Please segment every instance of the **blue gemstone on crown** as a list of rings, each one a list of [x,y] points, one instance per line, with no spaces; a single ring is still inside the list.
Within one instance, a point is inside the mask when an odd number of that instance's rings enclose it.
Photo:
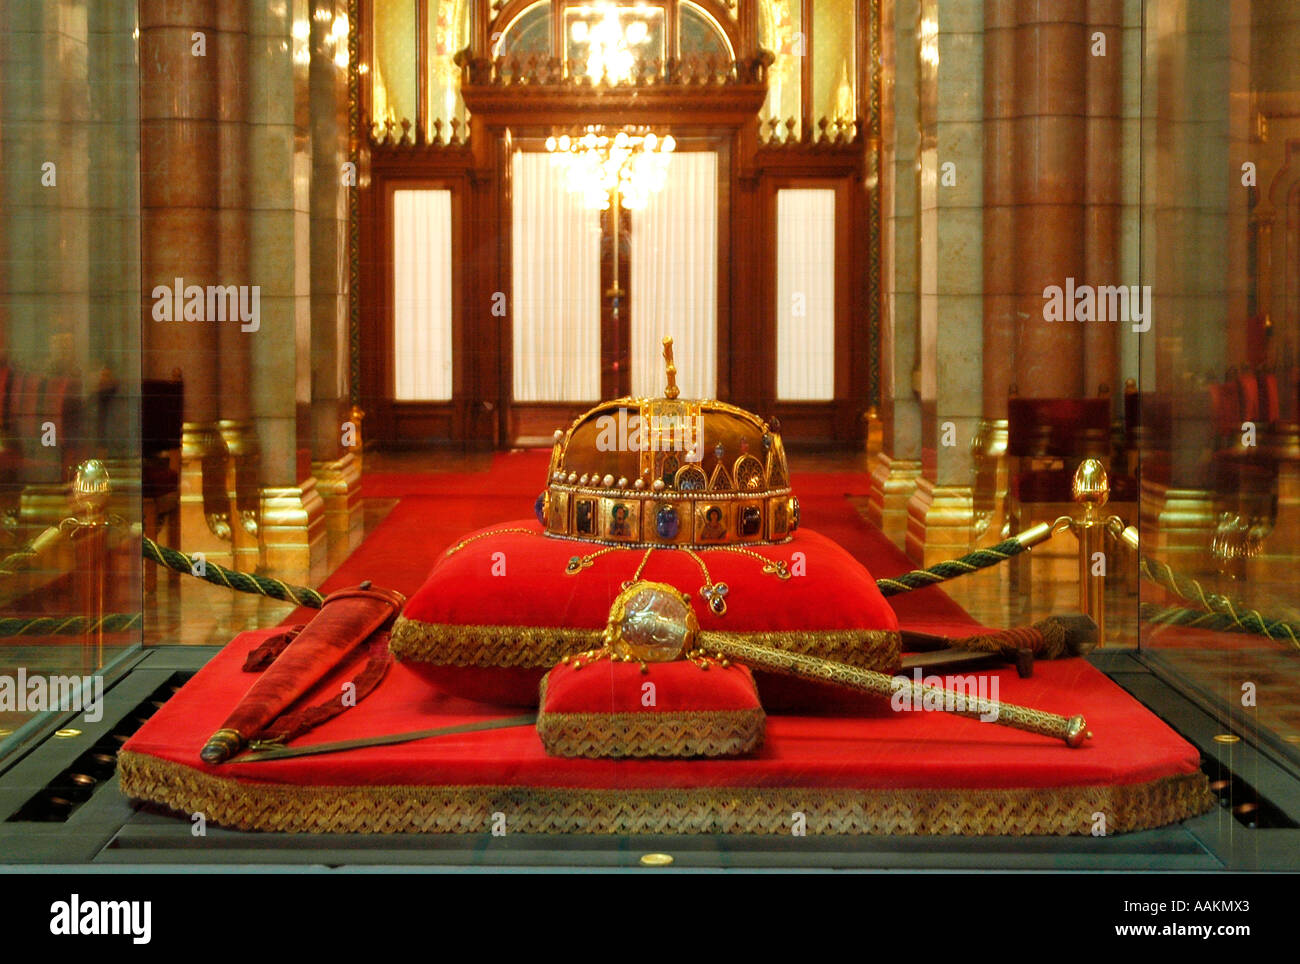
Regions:
[[[541,492],[537,497],[534,504],[535,513],[539,523],[544,526],[546,525],[545,511],[547,495],[547,492]]]
[[[656,514],[655,520],[656,530],[661,539],[672,539],[676,537],[680,528],[680,520],[676,508],[672,506],[661,506]]]

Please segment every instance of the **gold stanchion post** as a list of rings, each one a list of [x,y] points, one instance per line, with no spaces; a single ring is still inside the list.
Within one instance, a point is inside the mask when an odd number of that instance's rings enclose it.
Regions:
[[[1079,609],[1094,620],[1098,628],[1098,645],[1105,646],[1105,575],[1108,567],[1105,555],[1105,536],[1108,525],[1100,512],[1109,500],[1109,483],[1107,474],[1100,460],[1090,458],[1083,461],[1076,470],[1072,485],[1072,499],[1083,507],[1083,516],[1071,525],[1079,541]]]
[[[73,529],[75,541],[79,543],[81,551],[75,554],[82,572],[82,584],[85,588],[83,609],[90,615],[91,624],[83,643],[83,672],[89,673],[103,666],[103,638],[102,622],[105,611],[105,595],[108,545],[106,508],[111,492],[111,481],[107,469],[100,460],[90,458],[77,467],[73,490],[78,515],[64,523]]]

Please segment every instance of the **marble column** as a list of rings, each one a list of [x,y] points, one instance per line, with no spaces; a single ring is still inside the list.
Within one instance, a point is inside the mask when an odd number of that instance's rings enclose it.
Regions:
[[[1006,522],[1005,501],[1009,480],[1006,404],[1015,373],[1017,317],[1016,276],[1016,210],[1015,89],[1017,56],[1016,0],[984,0],[984,212],[982,417],[972,446],[973,480],[972,492],[975,541],[989,543],[1001,539]]]
[[[1085,271],[1086,122],[1088,57],[1087,0],[1017,0],[1015,137],[1016,147],[1015,187],[1016,209],[1016,309],[1019,320],[1016,360],[1016,384],[1022,397],[1079,397],[1085,394],[1083,360],[1084,324],[1046,321],[1043,290],[1052,285],[1066,286],[1068,278],[1082,279]]]
[[[984,0],[920,0],[917,53],[920,61],[918,247],[922,472],[908,505],[907,554],[924,565],[965,552],[972,539],[971,443],[982,415],[984,104],[983,100]]]
[[[178,368],[186,379],[181,489],[181,539],[187,551],[202,551],[215,561],[230,563],[230,507],[225,482],[227,451],[217,426],[221,399],[219,330],[215,323],[154,320],[155,286],[171,287],[181,277],[185,286],[220,284],[220,235],[217,219],[221,160],[218,130],[220,75],[209,43],[217,29],[219,14],[214,0],[140,0],[142,278],[143,373],[146,378],[169,379]]]
[[[219,274],[223,285],[248,285],[249,281],[249,169],[245,161],[248,156],[249,48],[248,0],[218,5],[216,28],[209,39],[209,48],[217,78],[216,137],[220,153],[216,218]],[[259,445],[251,418],[250,379],[250,356],[256,337],[241,325],[227,324],[218,327],[220,387],[218,428],[229,453],[224,485],[231,508],[231,537],[235,568],[253,572],[259,564],[258,532],[259,520],[258,471]]]
[[[102,368],[118,386],[120,419],[104,421],[104,436],[94,440],[108,456],[138,456],[138,405],[124,397],[140,378],[141,273],[140,268],[140,80],[135,3],[91,3],[87,3],[91,112],[98,119],[90,143],[91,237],[89,290],[97,295],[90,299],[87,342],[88,377],[96,377]]]
[[[1213,437],[1206,380],[1222,381],[1228,362],[1229,255],[1227,250],[1229,186],[1241,184],[1230,172],[1230,129],[1229,114],[1231,10],[1229,4],[1203,4],[1180,0],[1147,1],[1145,77],[1143,264],[1151,266],[1146,282],[1153,285],[1153,325],[1154,387],[1172,409],[1168,480],[1143,481],[1143,543],[1178,567],[1192,571],[1209,565],[1208,548],[1213,526],[1213,499],[1208,472]]]
[[[1155,191],[1150,213],[1151,263],[1154,267],[1155,332],[1157,336],[1157,387],[1172,394],[1202,395],[1203,389],[1192,380],[1198,376],[1222,380],[1227,362],[1227,318],[1228,252],[1224,241],[1227,231],[1228,185],[1240,182],[1225,175],[1229,160],[1229,10],[1226,4],[1164,3],[1154,29],[1159,52],[1154,150],[1148,154],[1146,174]],[[1196,405],[1175,407],[1173,448],[1175,474],[1185,481],[1195,476],[1208,429]]]
[[[9,0],[0,6],[0,227],[0,354],[10,372],[3,447],[14,457],[0,499],[7,550],[39,538],[40,550],[21,572],[0,581],[0,606],[18,608],[7,615],[30,615],[32,600],[39,600],[47,615],[97,615],[100,605],[121,611],[138,605],[142,564],[134,525],[140,521],[139,489],[130,490],[127,456],[136,453],[138,413],[131,386],[137,382],[140,332],[138,71],[134,4],[96,4],[81,0]],[[111,512],[122,519],[76,542],[42,535],[47,527],[85,510],[66,481],[79,462],[92,456],[113,465]],[[70,647],[36,647],[23,660],[31,672],[43,672],[77,654],[76,638]],[[84,672],[116,655],[96,643],[81,649]],[[67,379],[62,413],[51,404],[46,377]],[[113,425],[107,425],[109,388],[117,384]]]
[[[10,361],[28,371],[44,372],[57,354],[64,356],[63,367],[80,370],[87,360],[90,293],[90,215],[93,202],[90,138],[91,106],[87,10],[71,4],[10,3],[0,10],[4,31],[4,90],[0,104],[5,170],[2,187],[7,253],[4,279],[6,331],[4,348]],[[30,449],[39,439],[20,439]]]
[[[1120,142],[1119,153],[1120,175],[1119,187],[1118,276],[1128,283],[1142,284],[1148,280],[1142,277],[1142,178],[1143,0],[1123,0],[1119,55],[1121,59]],[[1154,358],[1154,339],[1149,332],[1134,332],[1131,326],[1120,326],[1118,333],[1118,371],[1115,390],[1132,378],[1140,387],[1154,384],[1150,369],[1142,371],[1142,364],[1150,366]]]
[[[1300,358],[1300,260],[1294,255],[1298,213],[1294,199],[1300,179],[1300,64],[1295,54],[1300,38],[1300,7],[1275,0],[1259,0],[1253,3],[1233,2],[1230,14],[1230,132],[1229,233],[1234,249],[1247,224],[1247,190],[1241,184],[1243,162],[1254,161],[1258,172],[1258,200],[1254,218],[1258,241],[1254,305],[1249,297],[1255,280],[1236,251],[1229,252],[1229,332],[1231,357],[1286,370]],[[1278,457],[1277,514],[1273,530],[1265,540],[1257,565],[1279,572],[1278,562],[1292,566],[1300,550],[1300,415],[1296,413],[1293,385],[1282,407],[1282,423],[1266,442]],[[1251,314],[1267,314],[1272,333],[1247,340],[1242,331],[1261,326],[1230,323]]]
[[[1016,0],[985,0],[984,47],[984,175],[983,410],[989,421],[1001,420],[1005,429],[1006,402],[1015,372],[1016,347],[1016,199],[1015,100],[1017,55]]]
[[[324,505],[331,568],[359,544],[362,536],[361,465],[356,457],[342,446],[342,424],[349,415],[349,293],[348,194],[356,188],[354,178],[345,177],[344,166],[349,159],[347,68],[347,36],[342,31],[347,9],[346,0],[313,0],[310,79],[312,166],[310,197],[311,219],[311,448],[313,474]]]
[[[1121,97],[1123,0],[1087,0],[1086,119],[1084,170],[1084,280],[1095,287],[1132,283],[1133,279],[1119,276],[1119,249],[1121,152]],[[1083,366],[1085,373],[1084,394],[1092,395],[1106,384],[1113,398],[1122,401],[1118,375],[1117,335],[1120,325],[1112,322],[1083,324]]]
[[[7,252],[3,282],[5,319],[4,354],[11,367],[39,376],[55,371],[81,377],[84,391],[90,327],[93,193],[91,159],[91,107],[87,16],[84,7],[12,2],[0,10],[4,28],[3,92],[0,104],[0,136],[4,141],[3,210]],[[53,447],[44,446],[41,419],[11,419],[12,443],[25,457],[18,474],[18,542],[26,541],[69,514],[73,504],[64,473],[73,463],[67,424],[56,428]],[[51,563],[42,579],[71,564],[66,554]],[[21,401],[27,406],[40,404],[29,395]],[[16,508],[6,497],[5,512]]]
[[[249,100],[248,119],[250,278],[260,288],[261,326],[252,334],[250,393],[253,419],[261,447],[261,513],[259,531],[263,567],[287,578],[312,581],[323,575],[325,552],[323,504],[310,470],[310,444],[306,426],[311,394],[310,193],[312,159],[309,108],[310,10],[307,0],[271,5],[249,5]]]
[[[906,533],[907,505],[921,470],[921,433],[920,400],[913,377],[917,370],[918,318],[916,219],[918,186],[916,164],[918,138],[917,63],[917,0],[893,0],[882,5],[882,189],[884,321],[881,336],[882,449],[873,464],[868,513],[870,520],[901,547]]]

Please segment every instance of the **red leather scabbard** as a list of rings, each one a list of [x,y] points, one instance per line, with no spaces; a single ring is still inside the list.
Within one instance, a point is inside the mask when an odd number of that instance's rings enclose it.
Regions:
[[[236,708],[203,748],[200,756],[205,762],[215,764],[227,760],[341,663],[354,650],[377,632],[388,627],[402,608],[406,598],[397,591],[360,586],[334,592],[324,599],[320,610],[249,689]]]

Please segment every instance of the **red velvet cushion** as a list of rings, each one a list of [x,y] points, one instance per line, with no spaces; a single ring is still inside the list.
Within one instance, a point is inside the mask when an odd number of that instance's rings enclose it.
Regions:
[[[673,757],[737,755],[755,750],[762,742],[764,718],[753,679],[746,667],[709,661],[707,669],[688,661],[646,664],[644,673],[638,664],[598,659],[575,669],[573,664],[563,664],[550,671],[543,680],[538,732],[547,753],[560,757]]]
[[[198,752],[249,688],[242,664],[249,650],[277,630],[262,630],[235,638],[134,734],[118,756],[122,793],[181,813],[204,812],[210,825],[295,832],[424,832],[488,833],[495,811],[508,812],[510,833],[756,833],[789,835],[793,810],[808,813],[808,834],[1092,834],[1098,810],[1107,814],[1107,834],[1157,826],[1202,812],[1213,804],[1196,750],[1099,670],[1080,659],[1041,662],[1031,678],[1019,679],[1014,669],[997,670],[1001,699],[1065,715],[1084,711],[1095,737],[1077,751],[1038,735],[932,712],[886,712],[877,717],[767,716],[763,747],[739,758],[601,760],[547,756],[533,725],[518,725],[341,752],[261,762],[202,763]],[[399,663],[369,697],[295,742],[295,746],[491,721],[511,715],[439,692]],[[936,617],[934,631],[958,634],[970,624]],[[338,673],[319,690],[336,694],[348,676]]]
[[[409,600],[393,631],[392,653],[447,691],[486,702],[533,705],[542,674],[566,655],[599,647],[611,602],[637,570],[646,550],[618,547],[599,556],[575,576],[565,573],[568,560],[603,549],[601,545],[544,536],[535,521],[505,523],[474,534],[441,558],[422,587]],[[700,596],[703,577],[697,563],[683,550],[656,549],[645,564],[641,578],[669,583],[689,593],[702,630],[736,635],[749,641],[888,672],[898,666],[899,644],[896,615],[880,594],[870,573],[835,543],[811,531],[799,530],[791,543],[753,548],[751,554],[716,549],[699,552],[713,581],[728,584],[726,615],[716,616]],[[756,557],[787,562],[793,575],[784,581],[766,572]],[[825,693],[821,688],[794,686],[793,692]]]

